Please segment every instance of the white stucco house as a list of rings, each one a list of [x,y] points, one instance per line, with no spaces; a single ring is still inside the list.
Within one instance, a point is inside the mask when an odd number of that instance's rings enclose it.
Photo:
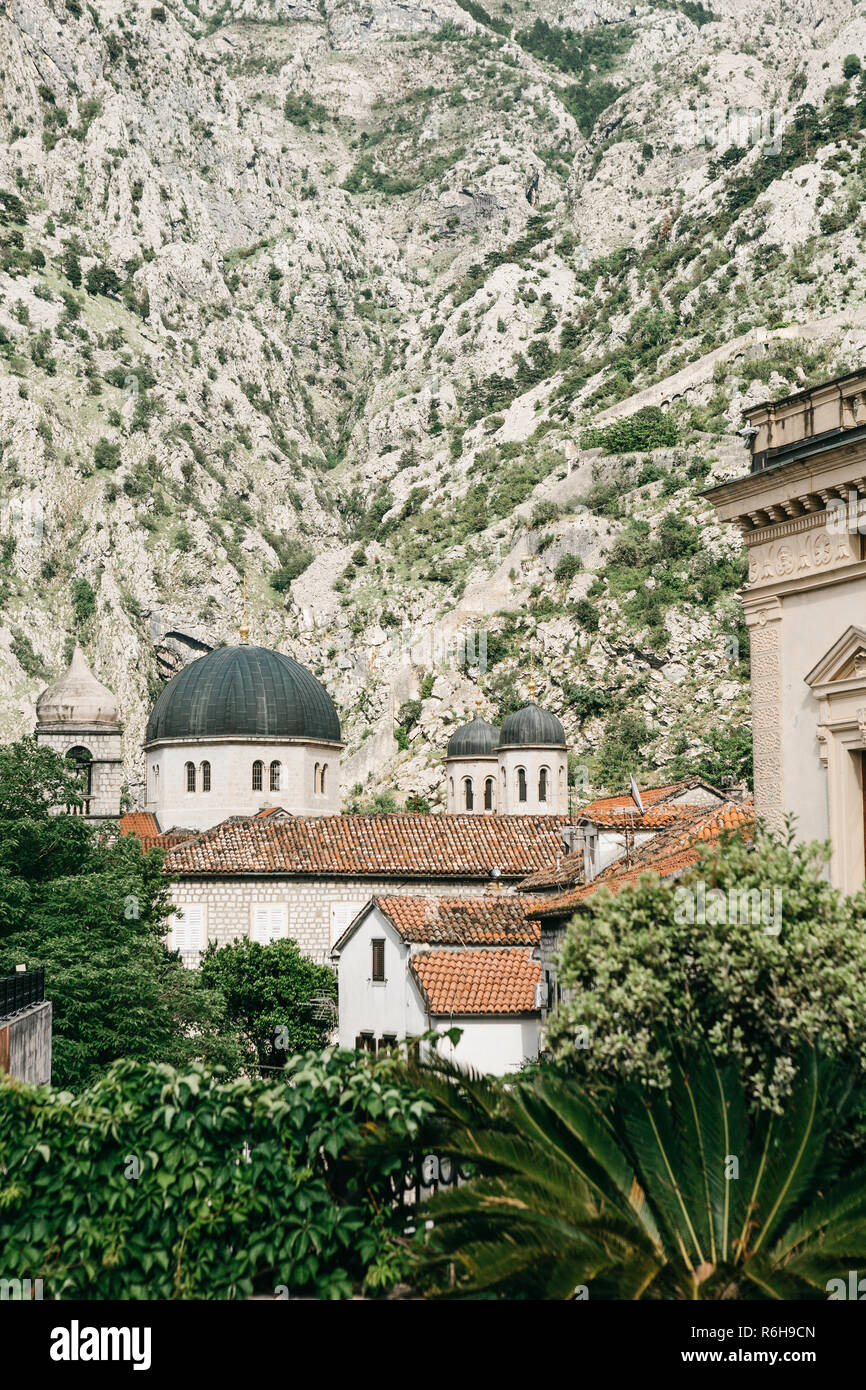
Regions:
[[[377,1051],[403,1039],[434,1030],[443,1033],[455,1027],[462,1030],[457,1045],[444,1038],[440,1049],[462,1066],[494,1075],[507,1075],[538,1056],[541,976],[538,955],[539,928],[525,917],[527,901],[514,895],[500,894],[474,898],[373,897],[335,944],[332,954],[339,980],[339,1041],[342,1046]]]

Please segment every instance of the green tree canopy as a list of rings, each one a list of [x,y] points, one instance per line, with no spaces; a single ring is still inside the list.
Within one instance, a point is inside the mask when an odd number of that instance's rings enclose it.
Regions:
[[[315,996],[336,1000],[336,979],[332,970],[305,957],[292,939],[275,940],[265,945],[238,938],[232,945],[218,947],[212,941],[201,960],[201,980],[205,988],[218,992],[224,998],[229,1023],[238,1030],[246,1046],[248,1059],[264,1067],[282,1067],[289,1054],[325,1046],[334,1020],[330,1013],[319,1018],[314,1011]]]
[[[46,966],[46,993],[53,1003],[53,1077],[56,1084],[79,1089],[120,1057],[176,1063],[198,1056],[237,1068],[242,1054],[237,1037],[226,1029],[221,997],[204,987],[163,944],[170,908],[161,850],[143,854],[137,837],[118,835],[116,826],[97,830],[78,815],[52,812],[52,808],[80,805],[83,787],[73,770],[59,755],[28,738],[0,748],[0,974],[20,963]]]
[[[648,873],[615,895],[602,887],[570,923],[561,954],[559,980],[566,997],[547,1028],[547,1042],[555,1058],[591,1085],[633,1080],[655,1089],[670,1086],[671,1050],[661,1037],[706,1038],[714,1058],[740,1067],[751,1105],[779,1113],[786,1103],[795,1069],[795,1057],[802,1044],[819,1044],[830,1057],[844,1058],[863,1084],[866,1062],[866,903],[863,894],[846,899],[833,889],[822,872],[828,848],[817,844],[792,845],[760,832],[752,844],[735,837],[703,849],[698,862],[677,887]]]

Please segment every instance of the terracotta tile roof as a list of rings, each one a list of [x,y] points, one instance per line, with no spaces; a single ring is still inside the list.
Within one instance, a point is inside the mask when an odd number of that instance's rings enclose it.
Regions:
[[[129,812],[122,815],[119,821],[121,834],[135,834],[141,836],[148,836],[159,835],[160,829],[154,813],[140,812]]]
[[[325,877],[477,878],[487,881],[495,867],[502,878],[519,879],[553,862],[561,842],[561,829],[567,822],[566,816],[486,816],[439,814],[398,813],[387,815],[340,815],[284,819],[231,818],[169,853],[166,870],[183,875],[228,875],[273,874]]]
[[[406,942],[447,945],[477,945],[481,946],[534,945],[540,941],[540,928],[526,918],[527,901],[512,895],[492,894],[476,898],[377,897],[372,899]]]
[[[554,864],[528,876],[518,886],[518,892],[530,892],[547,889],[568,887],[582,881],[584,852],[582,848],[571,853],[563,853]]]
[[[552,897],[537,899],[526,911],[535,919],[567,915],[589,899],[603,886],[615,893],[627,884],[635,882],[647,871],[664,878],[680,873],[697,862],[700,844],[717,840],[727,831],[740,830],[748,835],[754,822],[754,807],[752,802],[727,802],[717,806],[691,807],[692,814],[686,826],[680,821],[668,830],[659,832],[651,841],[633,853],[628,863],[621,857],[590,882]]]
[[[511,1015],[535,1012],[535,985],[541,981],[541,967],[528,948],[498,949],[436,950],[414,955],[410,961],[410,970],[419,986],[430,1014],[451,1016],[476,1015]]]
[[[193,831],[171,830],[151,836],[139,836],[143,854],[155,847],[168,851],[195,838],[199,832]]]
[[[579,812],[580,816],[589,819],[601,829],[613,829],[618,830],[633,826],[637,830],[657,830],[684,818],[688,818],[696,809],[693,803],[676,802],[668,804],[646,805],[643,813],[638,812],[632,802],[629,807],[598,808],[589,815],[584,811]]]
[[[724,799],[724,793],[717,788],[699,778],[692,778],[658,787],[640,789],[640,796],[645,809],[669,802],[691,790],[701,789],[713,792],[719,797],[720,801]],[[596,799],[580,809],[578,815],[595,821],[597,816],[608,814],[617,810],[635,806],[629,793],[622,793]]]

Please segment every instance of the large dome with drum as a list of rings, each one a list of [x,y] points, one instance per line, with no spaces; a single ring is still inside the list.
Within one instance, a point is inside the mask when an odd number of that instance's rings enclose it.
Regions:
[[[155,703],[148,722],[145,738],[146,746],[161,740],[208,739],[230,737],[285,738],[339,742],[341,731],[336,708],[323,686],[305,667],[286,655],[261,646],[240,645],[216,649],[186,666],[171,679]]]

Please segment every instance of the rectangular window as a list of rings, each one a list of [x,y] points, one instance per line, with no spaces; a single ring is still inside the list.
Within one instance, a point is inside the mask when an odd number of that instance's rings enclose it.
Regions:
[[[379,1052],[389,1052],[395,1047],[397,1040],[396,1035],[384,1034],[379,1043]]]
[[[188,904],[176,912],[171,920],[171,949],[180,952],[185,965],[191,968],[195,967],[206,944],[206,910],[203,904]]]
[[[367,1051],[372,1053],[376,1052],[375,1034],[367,1032],[363,1032],[355,1038],[355,1049],[358,1051]]]
[[[286,903],[256,903],[252,905],[251,940],[263,944],[288,936],[288,908]]]
[[[375,982],[385,982],[385,943],[384,939],[375,939],[371,941],[372,951],[372,980]]]

